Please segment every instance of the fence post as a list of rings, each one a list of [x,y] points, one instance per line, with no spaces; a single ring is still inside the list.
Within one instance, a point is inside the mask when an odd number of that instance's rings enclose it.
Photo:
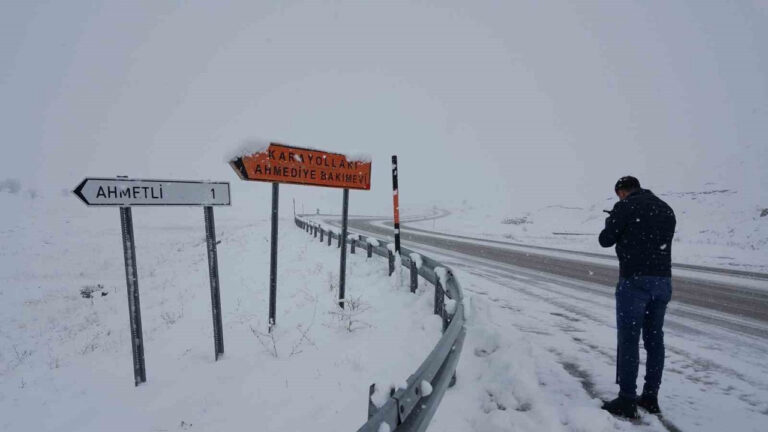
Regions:
[[[418,286],[418,271],[415,260],[411,257],[410,264],[410,291],[414,294],[417,290]]]
[[[388,250],[388,258],[389,272],[389,276],[390,276],[394,273],[395,267],[395,262],[394,255],[391,250]]]
[[[367,258],[371,258],[372,256],[372,251],[373,247],[371,243],[367,243]]]

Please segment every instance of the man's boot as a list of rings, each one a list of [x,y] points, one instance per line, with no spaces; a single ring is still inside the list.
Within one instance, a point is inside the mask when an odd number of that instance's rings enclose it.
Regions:
[[[637,402],[637,405],[652,414],[660,414],[661,412],[658,402],[657,396],[649,393],[643,393]]]
[[[625,398],[620,396],[612,401],[604,402],[602,409],[616,416],[631,419],[638,419],[639,417],[637,410],[637,402],[633,399]]]

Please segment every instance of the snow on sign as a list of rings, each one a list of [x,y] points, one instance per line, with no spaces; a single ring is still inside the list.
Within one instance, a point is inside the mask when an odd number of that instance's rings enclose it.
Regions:
[[[90,206],[222,206],[231,204],[229,183],[223,182],[211,182],[164,180],[147,180],[120,178],[85,178],[73,192],[84,202]]]
[[[340,154],[310,149],[295,147],[272,143],[264,150],[235,158],[229,163],[241,179],[279,183],[288,183],[351,189],[369,190],[371,179],[371,160],[360,160]]]

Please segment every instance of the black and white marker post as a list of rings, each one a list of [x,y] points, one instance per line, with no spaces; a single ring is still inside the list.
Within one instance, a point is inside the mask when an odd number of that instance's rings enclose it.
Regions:
[[[346,248],[348,232],[348,218],[349,196],[349,189],[344,188],[343,193],[342,224],[342,229],[340,239],[340,248],[341,250],[340,255],[339,296],[339,306],[343,309],[345,306],[345,289],[346,267]]]
[[[393,154],[392,159],[392,173],[393,195],[394,223],[395,252],[396,256],[400,254],[400,228],[399,205],[398,171],[397,156]]]
[[[119,177],[117,178],[87,178],[81,182],[73,192],[88,206],[118,206],[120,211],[128,300],[135,385],[146,382],[146,373],[135,245],[132,218],[132,206],[203,206],[210,277],[214,336],[215,357],[217,361],[224,351],[215,230],[212,206],[231,205],[229,182],[180,181],[172,180],[142,180]]]

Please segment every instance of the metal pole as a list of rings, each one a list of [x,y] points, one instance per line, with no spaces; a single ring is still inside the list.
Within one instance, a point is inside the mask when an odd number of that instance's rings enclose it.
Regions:
[[[395,254],[400,254],[400,227],[399,204],[398,170],[397,159],[397,155],[392,155],[392,173],[393,195],[394,221]]]
[[[209,269],[209,274],[211,290],[211,297],[215,356],[215,360],[218,360],[220,356],[224,354],[223,332],[220,294],[219,275],[217,257],[217,252],[215,226],[213,207],[209,206],[204,206],[204,216]]]
[[[137,386],[142,383],[146,382],[146,373],[144,352],[143,335],[140,310],[140,302],[136,261],[135,246],[132,219],[131,207],[120,207],[120,211],[127,289],[133,360],[135,385]]]
[[[279,195],[279,183],[275,182],[272,185],[272,202],[271,225],[271,242],[270,265],[270,287],[269,310],[269,333],[276,324],[276,300],[277,278],[277,265],[278,221]]]
[[[342,229],[339,241],[340,241],[341,254],[340,259],[339,292],[339,306],[343,309],[344,307],[345,293],[346,259],[346,243],[348,227],[348,216],[349,194],[349,190],[344,188],[343,193],[342,226]]]

